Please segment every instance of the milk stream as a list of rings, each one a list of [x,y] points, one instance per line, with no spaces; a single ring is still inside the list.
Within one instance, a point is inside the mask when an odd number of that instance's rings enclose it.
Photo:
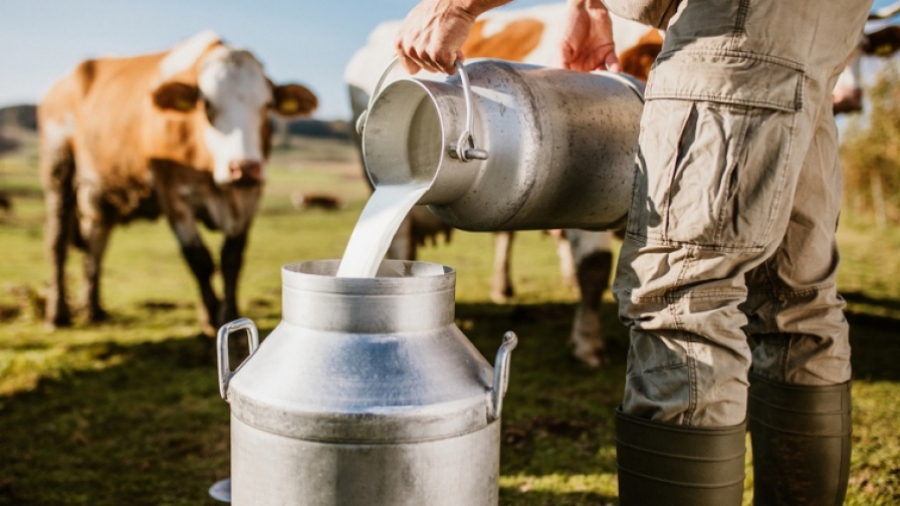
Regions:
[[[375,277],[378,269],[397,231],[406,215],[430,187],[428,182],[418,184],[386,185],[377,187],[367,203],[352,234],[337,273],[337,277],[356,278],[368,278]]]

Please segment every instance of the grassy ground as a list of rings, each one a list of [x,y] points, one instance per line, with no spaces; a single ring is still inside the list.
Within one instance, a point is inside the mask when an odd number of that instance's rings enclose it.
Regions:
[[[217,395],[213,341],[197,335],[195,286],[164,222],[134,224],[114,232],[103,276],[104,300],[114,319],[103,325],[45,333],[33,305],[49,272],[42,250],[42,207],[35,171],[34,143],[27,143],[23,152],[0,160],[0,189],[14,194],[15,209],[0,220],[0,505],[82,504],[101,505],[214,504],[205,496],[208,485],[229,474],[228,407]],[[603,303],[604,319],[616,365],[594,372],[570,359],[565,344],[577,294],[559,280],[552,241],[538,233],[522,233],[517,240],[513,269],[519,296],[514,304],[498,307],[487,300],[492,236],[456,233],[450,245],[426,250],[423,259],[453,265],[459,272],[457,313],[459,325],[486,356],[492,358],[505,330],[517,330],[522,341],[513,358],[511,385],[505,406],[500,503],[525,506],[617,504],[612,412],[621,399],[627,338],[610,298]],[[896,336],[900,318],[900,230],[878,230],[851,218],[845,220],[840,233],[845,258],[840,281],[850,303],[855,376],[854,393],[855,443],[849,505],[891,505],[900,503],[900,439],[896,438],[900,403],[900,337]],[[267,334],[280,318],[280,265],[296,260],[339,257],[367,193],[352,153],[344,146],[322,141],[305,141],[299,149],[277,152],[271,164],[265,203],[252,232],[239,298],[243,309]],[[339,212],[295,211],[289,197],[295,190],[332,192],[348,201]],[[69,265],[72,288],[80,284],[78,255],[74,253]],[[218,250],[219,236],[207,235],[211,249]]]

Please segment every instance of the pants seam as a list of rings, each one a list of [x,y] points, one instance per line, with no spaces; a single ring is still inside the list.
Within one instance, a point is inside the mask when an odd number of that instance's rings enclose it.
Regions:
[[[696,364],[693,358],[694,352],[692,344],[694,337],[692,333],[684,331],[684,325],[679,316],[675,310],[677,300],[679,302],[684,299],[678,296],[678,290],[670,290],[666,295],[666,300],[673,319],[675,329],[682,334],[686,348],[686,364],[688,371],[689,394],[688,407],[684,414],[683,425],[690,426],[697,405],[696,376]],[[680,272],[673,286],[676,289],[683,285],[684,278],[694,259],[694,248],[686,247],[685,250],[686,256]]]
[[[731,43],[732,49],[737,49],[739,37],[745,34],[745,26],[748,13],[750,0],[741,0],[739,6],[734,30],[733,30]]]
[[[672,196],[672,189],[675,185],[675,179],[678,174],[679,164],[684,154],[682,150],[682,141],[689,121],[696,109],[696,103],[692,101],[680,125],[678,138],[675,155],[670,168],[670,173],[668,179],[668,184],[663,201],[664,205],[664,210],[660,208],[660,212],[664,212],[663,218],[662,235],[662,240],[669,242],[670,211]],[[648,188],[648,197],[649,195],[649,186]]]
[[[668,240],[664,237],[652,237],[635,232],[627,232],[625,236],[632,239],[643,245],[650,245],[663,246],[677,248],[693,248],[699,251],[711,251],[723,253],[734,253],[738,254],[747,253],[759,253],[765,251],[765,248],[760,246],[728,246],[704,244],[698,244],[689,242]]]
[[[785,185],[789,174],[790,164],[794,154],[794,142],[796,138],[796,133],[797,113],[791,117],[791,123],[788,134],[787,147],[784,161],[782,165],[782,172],[777,186],[776,193],[765,229],[763,231],[763,237],[761,242],[765,243],[772,231],[772,228],[778,215],[778,210],[781,204],[785,191]]]

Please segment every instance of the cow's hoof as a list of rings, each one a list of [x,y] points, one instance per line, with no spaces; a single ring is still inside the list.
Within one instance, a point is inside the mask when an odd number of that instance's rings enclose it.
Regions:
[[[510,296],[507,296],[504,292],[491,291],[490,296],[491,301],[497,304],[506,304],[510,301]]]
[[[44,326],[47,331],[51,332],[59,328],[72,327],[72,320],[69,312],[67,309],[58,311],[54,314],[48,314],[48,316],[45,320]]]
[[[509,302],[515,295],[515,291],[512,285],[505,284],[500,287],[492,288],[490,294],[490,298],[494,303],[499,304],[505,304]]]
[[[49,332],[53,332],[59,328],[67,328],[72,326],[72,321],[56,321],[46,320],[44,323],[44,327],[45,331]]]
[[[572,347],[572,354],[576,359],[592,368],[604,367],[610,365],[611,361],[602,340],[597,337],[590,339],[578,334],[574,331],[569,343]],[[598,333],[592,333],[591,336],[597,336]]]
[[[201,331],[201,335],[205,337],[215,337],[218,329],[209,322],[205,321],[200,323]]]
[[[577,360],[592,368],[600,368],[609,366],[611,362],[606,350],[587,347],[577,347],[573,350],[572,354]]]
[[[109,313],[102,309],[103,308],[89,308],[87,311],[87,321],[93,324],[100,323],[108,321],[110,317]]]

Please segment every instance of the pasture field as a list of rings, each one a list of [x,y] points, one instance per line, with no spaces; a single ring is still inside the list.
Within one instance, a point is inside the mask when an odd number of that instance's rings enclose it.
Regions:
[[[33,138],[16,153],[0,159],[0,190],[13,195],[14,211],[0,214],[0,505],[184,505],[217,504],[206,496],[208,485],[229,474],[229,406],[218,396],[213,339],[198,335],[196,286],[164,221],[136,223],[113,232],[102,281],[103,299],[113,318],[102,325],[45,332],[36,307],[50,270],[42,249],[43,209],[37,175]],[[621,401],[628,338],[610,295],[605,299],[602,314],[615,365],[597,372],[570,359],[566,343],[577,292],[560,281],[552,239],[536,232],[518,234],[512,263],[518,296],[511,305],[494,305],[487,299],[493,240],[490,234],[455,233],[450,244],[424,250],[422,259],[451,265],[458,270],[457,323],[490,361],[506,330],[516,330],[521,344],[513,354],[511,381],[504,412],[501,475],[501,505],[616,505],[617,501],[613,409]],[[848,302],[854,350],[854,449],[848,505],[884,506],[900,504],[900,254],[900,229],[877,229],[863,217],[846,216],[839,231],[844,254],[840,283]],[[244,314],[256,320],[264,337],[280,319],[280,266],[291,261],[339,257],[368,193],[352,148],[336,141],[297,139],[292,150],[277,150],[271,162],[264,204],[251,233],[239,299]],[[296,189],[338,194],[348,205],[336,212],[294,210],[289,197]],[[70,294],[77,295],[81,279],[79,254],[73,252],[69,265]],[[215,252],[222,241],[217,234],[207,234],[208,245]],[[751,502],[750,453],[745,505]]]

